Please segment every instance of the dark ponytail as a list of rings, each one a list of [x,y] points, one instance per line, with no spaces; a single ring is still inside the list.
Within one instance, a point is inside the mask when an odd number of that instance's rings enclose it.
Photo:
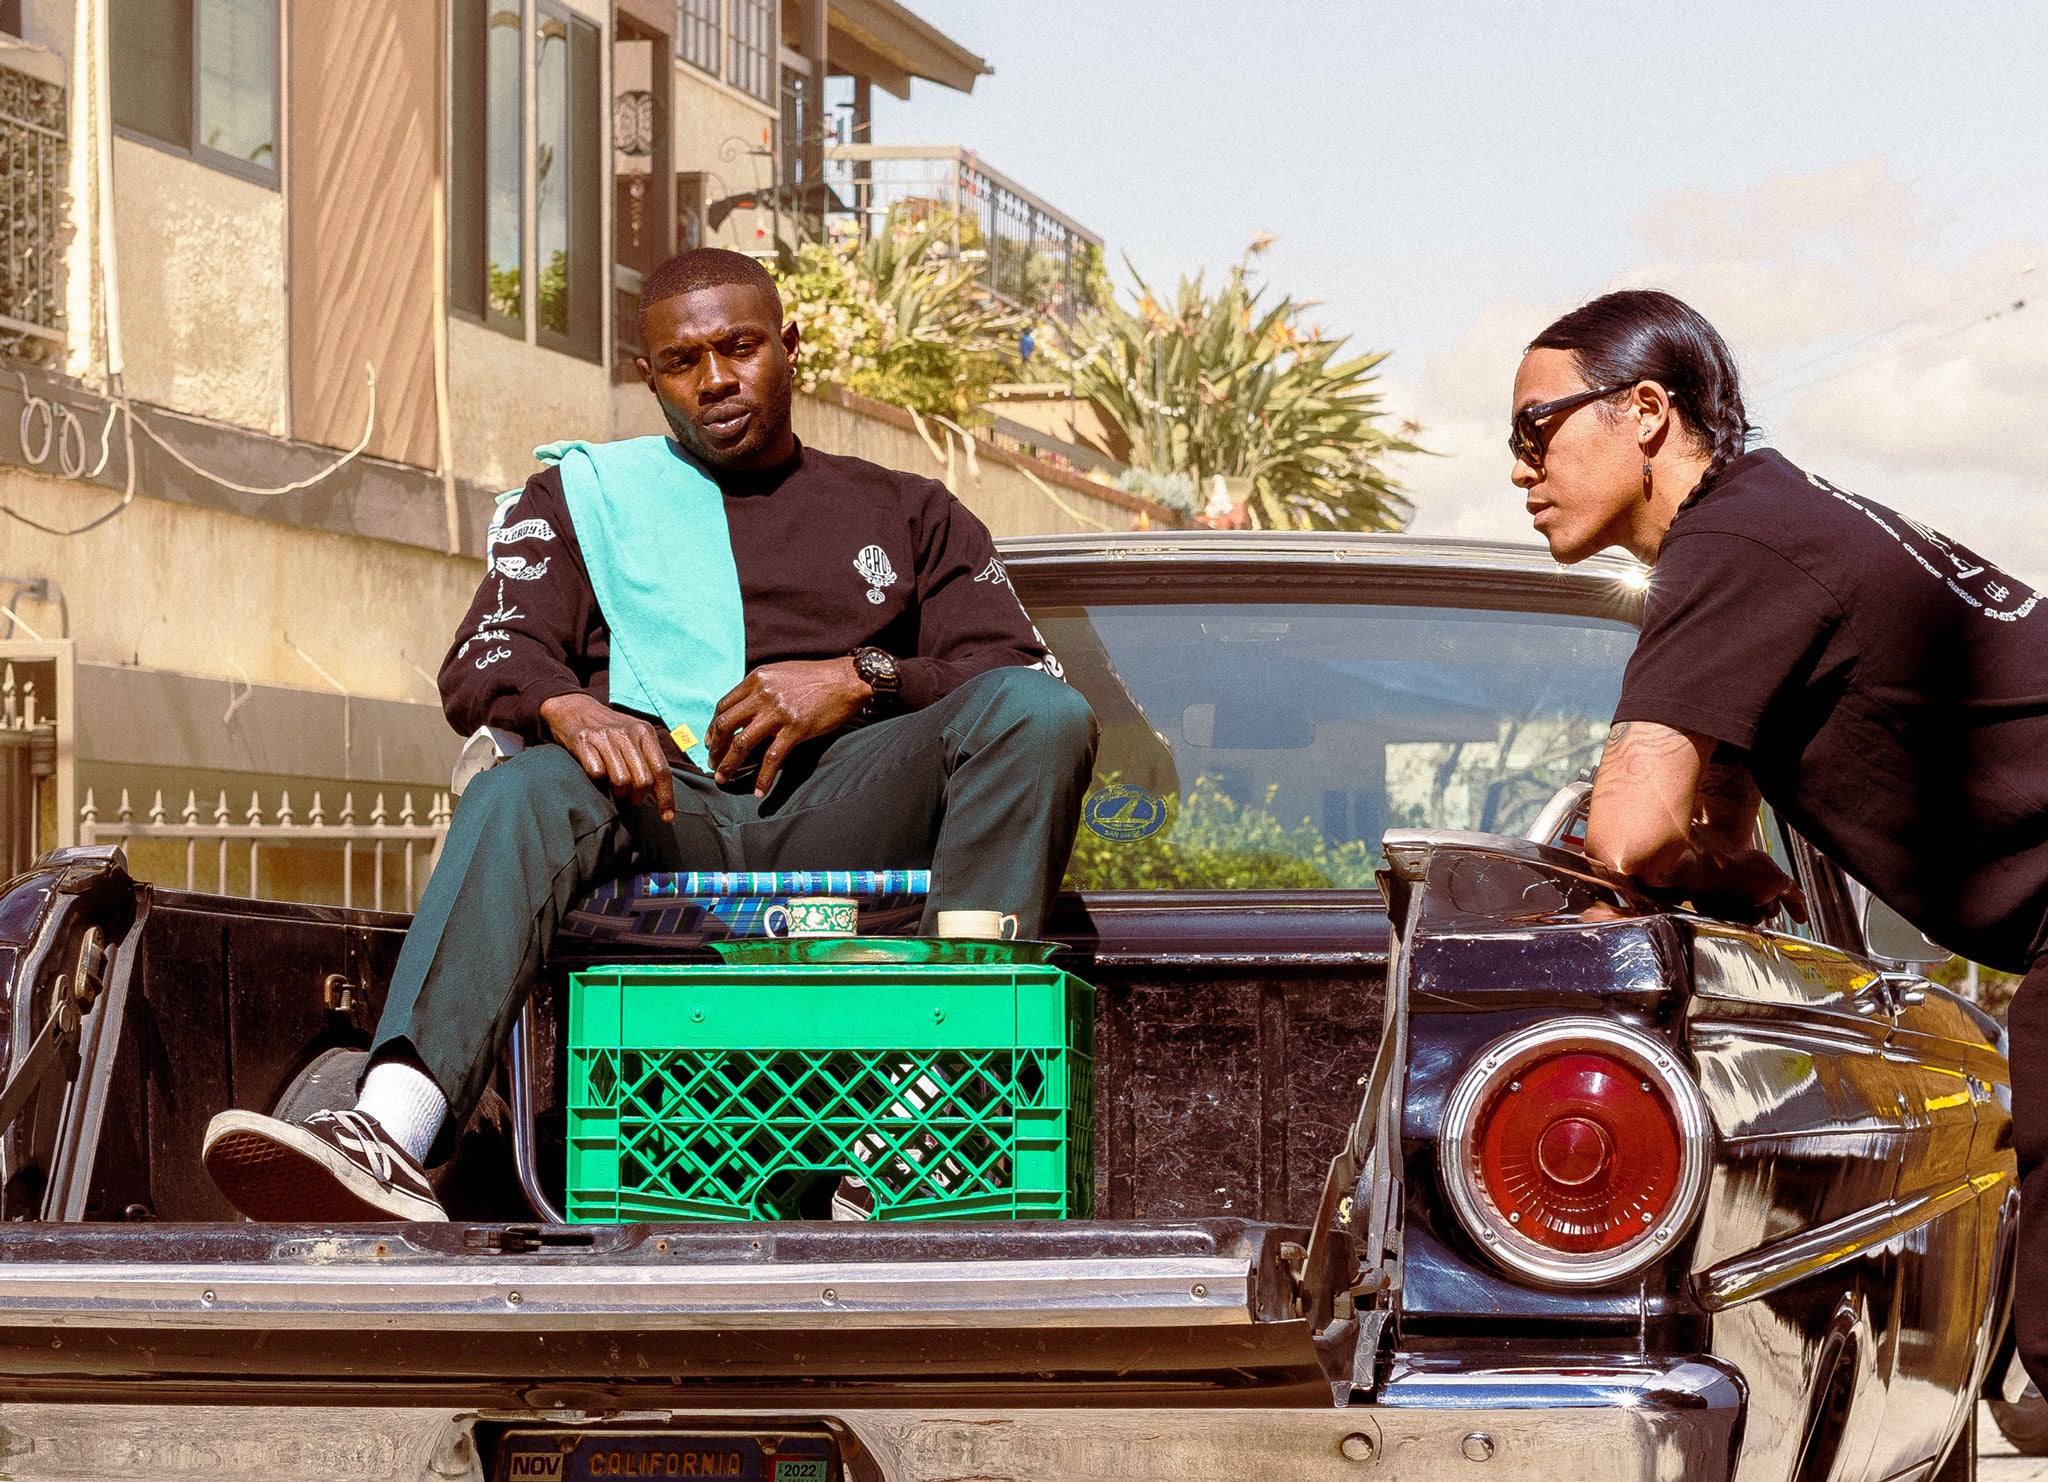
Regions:
[[[1709,466],[1688,499],[1699,496],[1745,449],[1755,430],[1746,419],[1734,358],[1720,335],[1703,316],[1673,295],[1654,290],[1626,290],[1606,294],[1559,318],[1532,341],[1528,349],[1546,348],[1570,351],[1588,387],[1656,380],[1671,395],[1697,447],[1709,455]]]

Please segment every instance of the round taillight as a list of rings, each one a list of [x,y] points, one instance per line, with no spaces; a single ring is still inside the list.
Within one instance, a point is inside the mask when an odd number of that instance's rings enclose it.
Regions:
[[[1691,1077],[1670,1050],[1649,1036],[1604,1020],[1575,1017],[1533,1027],[1496,1042],[1479,1056],[1446,1100],[1439,1159],[1452,1203],[1466,1227],[1498,1262],[1522,1274],[1556,1284],[1594,1284],[1615,1279],[1654,1259],[1689,1224],[1704,1191],[1709,1133],[1704,1103]]]

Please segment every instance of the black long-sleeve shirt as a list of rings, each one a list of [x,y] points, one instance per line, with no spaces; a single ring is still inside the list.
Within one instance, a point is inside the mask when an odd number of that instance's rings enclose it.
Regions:
[[[921,709],[980,672],[1007,666],[1042,666],[1059,672],[1009,585],[986,527],[939,482],[802,446],[794,462],[772,471],[734,475],[705,470],[721,487],[743,603],[748,670],[778,661],[840,657],[866,645],[897,656],[903,709]],[[496,523],[486,575],[438,676],[445,711],[455,730],[466,735],[487,723],[534,742],[546,738],[539,707],[554,696],[580,691],[608,703],[609,632],[580,551],[557,468],[536,473]]]

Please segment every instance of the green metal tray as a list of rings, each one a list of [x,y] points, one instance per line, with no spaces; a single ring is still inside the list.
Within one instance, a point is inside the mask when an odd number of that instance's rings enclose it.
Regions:
[[[913,966],[1003,966],[1044,964],[1063,947],[1059,943],[1033,940],[954,938],[843,937],[839,938],[750,938],[710,942],[726,963],[735,966],[812,966],[858,964]]]

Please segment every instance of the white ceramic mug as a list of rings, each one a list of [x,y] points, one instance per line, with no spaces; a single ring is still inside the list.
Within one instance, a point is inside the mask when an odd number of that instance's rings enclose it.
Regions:
[[[762,930],[770,937],[805,938],[854,937],[857,927],[857,903],[852,897],[821,897],[796,898],[767,907],[762,914]]]
[[[1014,940],[1019,934],[1019,917],[992,910],[948,910],[937,913],[937,933],[939,937]]]

